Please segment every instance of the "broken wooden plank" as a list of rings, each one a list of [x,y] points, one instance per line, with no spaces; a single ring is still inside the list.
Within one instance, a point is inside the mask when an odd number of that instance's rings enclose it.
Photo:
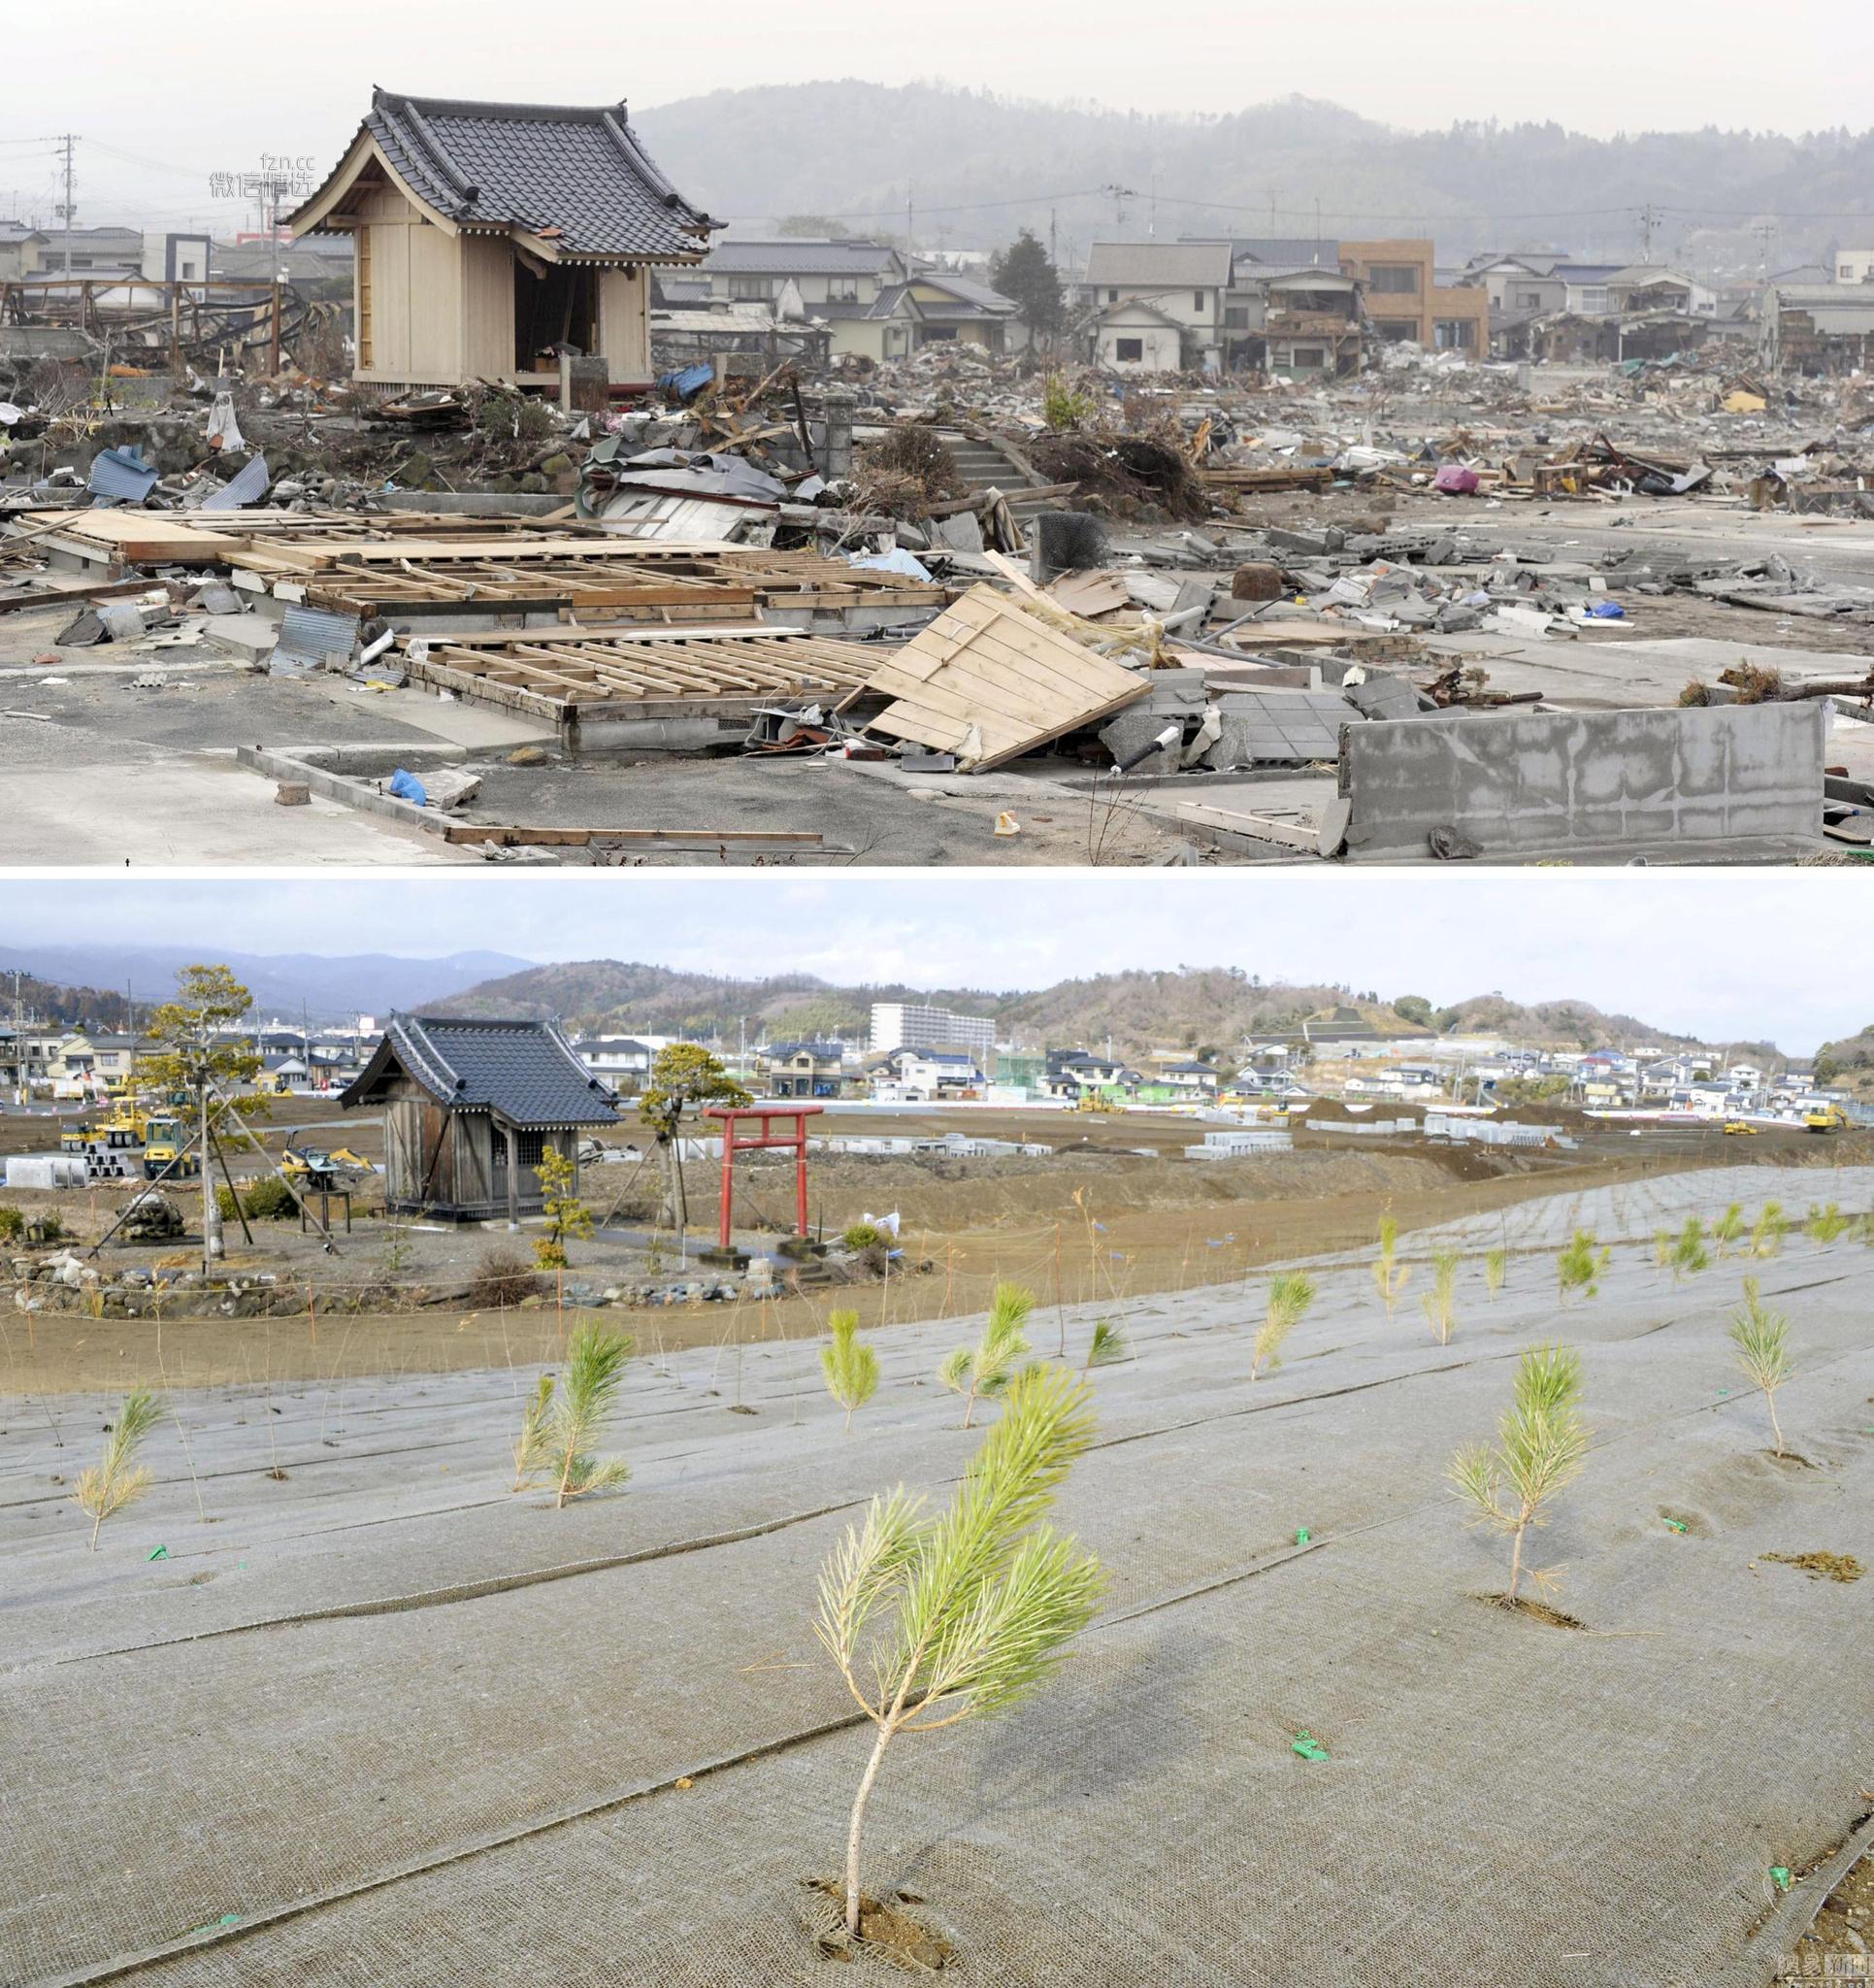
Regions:
[[[986,771],[1146,696],[1145,677],[1095,653],[987,583],[973,588],[904,647],[879,660],[867,679],[867,688],[893,700],[871,729],[957,755],[960,772]]]

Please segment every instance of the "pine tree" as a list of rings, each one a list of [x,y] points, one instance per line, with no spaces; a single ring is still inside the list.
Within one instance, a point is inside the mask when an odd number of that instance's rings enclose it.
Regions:
[[[569,1341],[563,1381],[556,1387],[551,1376],[543,1376],[526,1413],[516,1447],[516,1487],[545,1481],[554,1485],[556,1509],[573,1498],[618,1485],[629,1477],[629,1467],[623,1459],[601,1459],[591,1452],[622,1385],[625,1366],[634,1348],[631,1340],[589,1323],[578,1328]]]
[[[857,1340],[859,1320],[856,1310],[833,1311],[828,1320],[833,1342],[821,1349],[821,1363],[829,1392],[845,1412],[845,1429],[849,1432],[853,1412],[871,1399],[879,1384],[880,1367],[876,1349]]]
[[[1064,315],[1062,279],[1038,238],[1025,228],[1007,248],[991,258],[989,272],[991,287],[1016,304],[1022,323],[1039,337],[1050,336],[1060,328]]]
[[[1042,1522],[1072,1464],[1089,1446],[1094,1431],[1089,1385],[1059,1369],[1034,1367],[1011,1382],[1003,1414],[987,1433],[948,1508],[932,1516],[902,1488],[873,1500],[863,1524],[852,1527],[822,1568],[814,1630],[876,1734],[850,1813],[845,1872],[845,1927],[850,1938],[861,1933],[860,1857],[865,1810],[888,1747],[901,1733],[923,1732],[1007,1711],[1043,1683],[1062,1660],[1066,1643],[1092,1619],[1106,1579],[1098,1560]]]
[[[154,1477],[149,1469],[133,1461],[144,1438],[161,1417],[163,1411],[153,1393],[139,1388],[126,1395],[111,1427],[100,1462],[80,1473],[72,1496],[94,1523],[89,1547],[95,1552],[102,1521],[143,1495]]]
[[[982,1336],[973,1347],[960,1347],[945,1359],[939,1370],[939,1378],[948,1390],[966,1396],[964,1429],[971,1427],[976,1400],[1004,1393],[1014,1379],[1017,1363],[1031,1350],[1024,1330],[1035,1301],[1032,1292],[1007,1283],[997,1285]]]

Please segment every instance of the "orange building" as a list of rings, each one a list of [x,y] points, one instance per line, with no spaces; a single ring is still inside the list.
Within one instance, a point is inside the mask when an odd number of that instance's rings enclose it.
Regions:
[[[1414,340],[1428,349],[1457,349],[1479,359],[1489,355],[1489,297],[1483,286],[1446,287],[1437,284],[1433,242],[1428,239],[1338,243],[1339,269],[1363,282],[1367,315],[1381,340]]]

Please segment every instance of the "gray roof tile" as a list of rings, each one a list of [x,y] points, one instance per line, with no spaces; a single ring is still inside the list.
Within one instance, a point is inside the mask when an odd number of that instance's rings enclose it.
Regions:
[[[411,98],[377,89],[365,122],[399,175],[431,206],[466,227],[560,229],[556,247],[565,256],[695,258],[707,246],[707,216],[687,204],[658,170],[628,125],[625,106],[545,107]]]
[[[341,1099],[346,1108],[375,1101],[383,1078],[397,1067],[444,1104],[460,1110],[492,1110],[518,1127],[535,1129],[614,1123],[616,1094],[584,1064],[555,1025],[540,1021],[464,1019],[393,1013],[371,1063]]]

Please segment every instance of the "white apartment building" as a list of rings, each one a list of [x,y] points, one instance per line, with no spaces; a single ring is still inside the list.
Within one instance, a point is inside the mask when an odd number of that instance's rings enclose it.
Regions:
[[[914,1004],[873,1003],[871,1010],[870,1052],[876,1057],[901,1049],[923,1050],[955,1050],[968,1052],[981,1068],[986,1068],[995,1048],[995,1022],[989,1018],[963,1014],[938,1008]]]

